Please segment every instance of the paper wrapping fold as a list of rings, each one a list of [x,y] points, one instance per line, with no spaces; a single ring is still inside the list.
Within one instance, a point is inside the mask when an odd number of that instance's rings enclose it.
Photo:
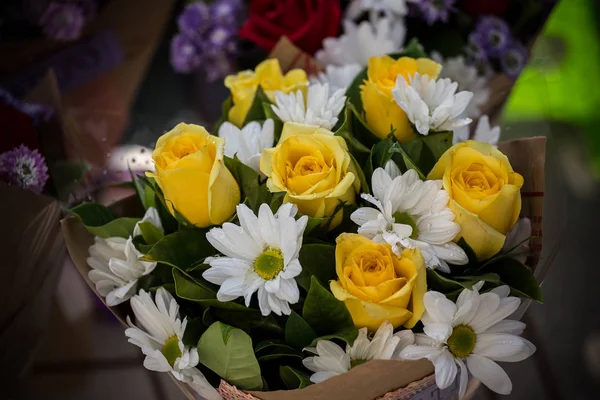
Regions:
[[[347,400],[372,400],[383,396],[387,399],[415,399],[416,395],[434,384],[433,379],[427,377],[433,373],[433,366],[428,360],[410,361],[375,360],[354,368],[350,372],[318,384],[297,390],[268,392],[242,392],[223,381],[218,389],[227,400],[255,399],[266,400],[301,400],[305,399],[318,400],[342,399]],[[501,149],[507,153],[515,170],[523,175],[525,179],[522,216],[526,216],[535,221],[534,229],[541,231],[542,199],[539,195],[528,196],[529,191],[536,194],[539,189],[543,193],[544,181],[545,139],[540,137],[512,141],[501,144]],[[93,242],[93,238],[76,218],[70,217],[60,221],[69,252],[77,268],[93,291],[104,302],[87,276],[90,269],[86,262],[89,247]],[[132,196],[115,204],[112,208],[117,215],[142,216],[142,211],[137,198]],[[125,326],[125,317],[128,312],[128,304],[117,307],[108,307]],[[175,381],[188,399],[195,399],[190,389],[179,381]],[[541,235],[535,249],[541,250]],[[398,389],[414,383],[405,389]]]
[[[0,243],[0,280],[4,286],[0,294],[0,373],[4,381],[9,382],[25,374],[44,335],[55,290],[65,255],[64,243],[59,224],[61,210],[57,200],[14,186],[9,186],[0,182],[0,204],[2,227],[2,239]]]

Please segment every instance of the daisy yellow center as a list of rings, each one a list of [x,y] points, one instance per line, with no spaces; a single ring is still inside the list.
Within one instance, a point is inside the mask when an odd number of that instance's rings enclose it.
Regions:
[[[265,280],[271,280],[275,278],[283,269],[284,265],[283,255],[280,249],[269,248],[258,256],[254,263],[254,270],[259,276]]]
[[[411,226],[412,230],[412,233],[410,237],[413,239],[417,239],[418,235],[418,230],[417,226],[412,217],[408,214],[404,212],[397,212],[392,215],[396,223],[401,224],[407,225]]]
[[[165,341],[164,345],[162,349],[162,353],[168,361],[169,365],[173,366],[177,358],[181,357],[182,353],[179,347],[179,338],[175,335]]]
[[[449,350],[455,357],[460,358],[465,358],[471,354],[475,346],[476,342],[476,336],[472,328],[466,325],[459,325],[454,327],[452,333],[447,342]]]

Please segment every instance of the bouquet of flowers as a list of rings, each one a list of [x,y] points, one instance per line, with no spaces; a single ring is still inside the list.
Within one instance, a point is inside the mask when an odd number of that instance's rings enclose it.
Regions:
[[[543,300],[532,269],[540,243],[529,239],[541,224],[540,208],[521,192],[534,184],[543,189],[543,149],[537,140],[511,143],[506,147],[512,159],[496,147],[500,129],[479,124],[474,140],[463,140],[452,133],[472,122],[464,113],[474,96],[443,75],[443,66],[428,57],[415,42],[400,52],[373,57],[345,89],[318,81],[310,82],[304,69],[283,72],[277,59],[268,59],[251,70],[224,79],[232,95],[223,105],[223,116],[212,132],[200,126],[181,123],[158,139],[152,154],[154,168],[142,176],[132,176],[137,197],[109,208],[89,202],[75,207],[63,226],[71,256],[90,284],[127,326],[125,334],[145,354],[145,368],[168,373],[206,399],[374,399],[389,393],[386,398],[404,398],[434,384],[441,390],[456,385],[461,399],[465,395],[470,374],[496,393],[511,393],[511,380],[496,362],[518,362],[532,355],[536,347],[520,336],[526,325],[510,318],[524,299]],[[535,165],[519,153],[537,154]]]

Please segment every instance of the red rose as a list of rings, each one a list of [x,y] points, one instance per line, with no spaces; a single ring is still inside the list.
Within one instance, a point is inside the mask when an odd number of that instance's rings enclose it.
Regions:
[[[512,0],[464,0],[459,3],[458,8],[462,10],[467,14],[474,17],[485,15],[490,15],[501,16],[505,14]]]
[[[245,22],[240,31],[240,36],[269,51],[273,48],[282,36],[286,36],[297,46],[309,54],[313,54],[322,47],[322,40],[327,37],[338,35],[342,13],[338,0],[252,0],[249,7],[249,17]]]

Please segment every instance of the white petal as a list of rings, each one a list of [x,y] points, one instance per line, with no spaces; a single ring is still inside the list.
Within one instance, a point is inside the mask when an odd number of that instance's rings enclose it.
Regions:
[[[416,360],[424,358],[430,359],[435,359],[444,349],[428,346],[410,345],[403,349],[400,353],[400,358],[407,360]]]
[[[512,384],[506,372],[496,363],[484,357],[472,353],[467,359],[467,365],[469,370],[474,377],[478,379],[491,390],[500,394],[507,395],[511,393],[512,389]]]
[[[516,335],[521,335],[526,328],[526,324],[520,321],[510,320],[503,320],[487,329],[485,333],[506,333]]]
[[[473,353],[480,355],[495,361],[514,362],[521,361],[531,356],[536,350],[535,346],[530,342],[518,336],[510,334],[491,333],[477,334],[477,341]]]
[[[444,389],[448,387],[453,383],[456,378],[457,370],[457,366],[454,359],[453,355],[447,350],[443,350],[436,359],[432,361],[435,367],[435,376],[436,384],[440,389]]]
[[[391,186],[392,180],[388,173],[382,168],[378,168],[373,172],[372,179],[372,188],[374,196],[380,201],[383,201],[390,186]]]
[[[406,329],[398,332],[393,335],[400,339],[393,354],[392,359],[396,359],[400,358],[400,354],[402,350],[404,350],[407,346],[415,344],[415,336],[411,329]]]
[[[320,371],[322,372],[317,372],[313,374],[310,378],[311,382],[315,383],[319,383],[330,378],[335,376],[340,375],[340,373],[332,371]]]
[[[361,226],[365,224],[370,221],[376,221],[381,212],[373,208],[369,207],[361,207],[352,213],[350,217],[351,220],[358,225]]]
[[[424,294],[424,303],[427,311],[436,322],[442,322],[450,325],[457,310],[456,305],[442,294],[437,292],[430,291]]]
[[[464,362],[460,359],[455,359],[456,362],[460,368],[460,374],[459,395],[459,399],[464,399],[465,397],[466,391],[468,384],[468,371],[466,366]]]
[[[439,342],[445,342],[452,333],[452,328],[448,323],[438,323],[426,324],[424,327],[424,333],[431,338]]]

